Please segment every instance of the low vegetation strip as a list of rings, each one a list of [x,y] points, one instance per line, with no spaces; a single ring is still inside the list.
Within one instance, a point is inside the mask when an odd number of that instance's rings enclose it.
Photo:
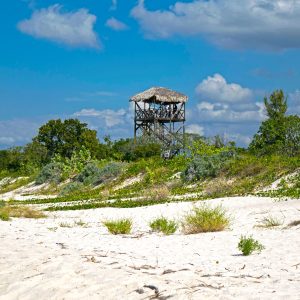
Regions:
[[[131,208],[147,206],[169,203],[180,202],[188,202],[193,201],[206,200],[203,198],[188,198],[184,199],[175,199],[171,200],[171,199],[149,200],[143,200],[145,199],[137,200],[122,200],[110,201],[95,202],[79,204],[66,206],[53,206],[43,209],[46,211],[54,211],[75,210],[79,210],[90,209],[110,207],[121,208]]]

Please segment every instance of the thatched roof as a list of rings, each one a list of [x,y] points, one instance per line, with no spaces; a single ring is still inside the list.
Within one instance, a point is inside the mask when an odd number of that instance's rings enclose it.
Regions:
[[[154,101],[154,102],[175,103],[185,103],[188,99],[188,97],[181,93],[173,91],[169,89],[161,87],[153,87],[149,89],[132,97],[129,101],[140,102],[150,102]]]

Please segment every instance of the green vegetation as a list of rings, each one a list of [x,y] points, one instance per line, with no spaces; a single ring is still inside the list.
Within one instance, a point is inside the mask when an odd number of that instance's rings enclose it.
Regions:
[[[300,117],[296,116],[286,116],[287,108],[287,100],[282,90],[278,90],[271,94],[269,99],[265,98],[264,102],[268,118],[266,121],[262,122],[258,132],[254,137],[249,147],[252,152],[259,155],[267,155],[273,153],[284,155],[295,156],[300,153]]]
[[[191,212],[187,213],[184,218],[184,220],[182,224],[183,230],[185,234],[195,234],[205,232],[213,232],[222,231],[228,227],[230,223],[230,219],[227,215],[226,210],[222,206],[218,206],[213,208],[209,206],[204,204],[199,207],[194,207]]]
[[[0,220],[4,221],[8,221],[10,220],[9,211],[6,209],[0,208]]]
[[[247,256],[251,254],[256,251],[259,252],[261,252],[264,248],[265,247],[251,236],[249,237],[243,236],[242,235],[238,244],[238,248],[243,254],[243,255]]]
[[[120,219],[118,220],[112,220],[104,221],[103,223],[107,228],[110,233],[115,235],[120,234],[128,234],[131,232],[132,228],[132,220],[130,219]]]
[[[149,225],[152,230],[157,232],[161,232],[165,234],[165,235],[169,235],[175,233],[178,228],[178,226],[176,222],[172,220],[168,220],[168,219],[164,217],[160,217],[152,221]]]
[[[32,199],[24,201],[10,201],[10,205],[42,204],[44,210],[60,210],[83,209],[102,207],[136,207],[176,201],[199,200],[220,197],[254,194],[279,198],[300,198],[300,172],[296,172],[300,167],[300,127],[299,116],[287,116],[287,101],[282,91],[276,91],[264,100],[268,119],[263,122],[248,149],[237,148],[233,142],[226,142],[219,136],[208,138],[187,134],[185,138],[186,151],[168,160],[161,159],[161,145],[147,137],[138,138],[135,143],[132,138],[113,141],[107,135],[102,142],[96,138],[96,132],[87,128],[87,124],[75,119],[63,120],[51,120],[40,128],[38,134],[29,145],[0,151],[0,193],[8,192],[34,181],[39,185],[43,183],[48,183],[32,192]],[[282,181],[275,190],[261,191],[266,187],[271,185],[274,181],[294,172],[294,176]],[[34,194],[57,195],[54,199],[36,199]],[[177,198],[182,195],[181,200]]]
[[[11,217],[20,218],[32,218],[36,219],[41,218],[45,218],[46,216],[42,211],[36,210],[30,207],[26,206],[16,206],[6,205],[0,208],[0,219],[6,221],[8,221]]]

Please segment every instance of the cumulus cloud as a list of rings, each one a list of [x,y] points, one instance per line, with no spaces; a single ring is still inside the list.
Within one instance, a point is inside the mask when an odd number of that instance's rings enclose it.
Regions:
[[[80,111],[75,113],[74,116],[78,117],[93,118],[97,118],[98,122],[103,122],[103,125],[108,128],[114,127],[118,125],[119,126],[124,124],[126,119],[126,115],[128,112],[124,109],[115,110],[107,109],[103,110],[87,109],[83,109]]]
[[[196,93],[202,97],[208,100],[223,102],[227,102],[231,103],[243,101],[252,98],[252,92],[250,89],[241,87],[240,85],[233,83],[229,84],[223,76],[219,74],[215,74],[215,75],[204,80],[196,87]]]
[[[196,92],[199,102],[197,108],[202,120],[214,122],[216,121],[223,122],[244,122],[260,121],[263,119],[264,115],[262,103],[254,101],[254,92],[248,88],[242,87],[241,85],[234,83],[228,83],[224,77],[218,73],[213,76],[210,76],[202,81],[196,88]]]
[[[128,29],[128,26],[124,23],[120,21],[113,17],[109,19],[108,19],[106,23],[106,26],[116,31],[123,31]]]
[[[73,47],[81,47],[100,48],[100,41],[94,29],[94,25],[97,19],[95,15],[89,13],[88,10],[83,8],[73,12],[63,12],[61,5],[56,4],[49,7],[34,11],[30,19],[19,22],[17,26],[20,31],[26,34],[39,38],[46,39]]]
[[[235,83],[230,83],[220,74],[215,74],[204,79],[196,86],[195,91],[198,102],[196,106],[188,109],[187,114],[187,120],[191,127],[192,132],[197,129],[196,124],[206,136],[213,136],[218,134],[226,136],[226,140],[234,140],[240,145],[247,145],[258,128],[260,123],[265,117],[263,103],[256,100],[257,95],[255,91]]]
[[[215,44],[222,47],[237,49],[243,48],[281,50],[295,48],[300,48],[300,0],[196,0],[189,2],[177,2],[166,10],[159,10],[151,11],[146,8],[144,4],[144,0],[139,0],[139,4],[132,9],[131,14],[139,23],[147,37],[156,38],[169,38],[176,35],[187,36],[198,36],[203,37]]]

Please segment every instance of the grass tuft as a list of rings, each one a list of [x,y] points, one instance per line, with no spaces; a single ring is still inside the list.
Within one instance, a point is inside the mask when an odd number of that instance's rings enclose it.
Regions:
[[[80,220],[74,222],[75,225],[83,227],[87,227],[87,223],[83,222],[80,218]]]
[[[115,235],[120,234],[128,234],[131,232],[132,228],[132,220],[130,219],[120,219],[118,220],[108,220],[103,222],[103,225],[105,225],[110,233]]]
[[[178,226],[176,222],[172,220],[168,220],[168,219],[164,217],[160,217],[152,221],[149,225],[153,231],[165,233],[163,234],[168,235],[175,233],[178,228]]]
[[[277,218],[272,216],[268,216],[266,217],[262,220],[260,225],[259,226],[259,227],[270,228],[280,226],[284,223],[283,222]]]
[[[265,247],[251,236],[249,237],[243,236],[242,235],[238,244],[238,248],[243,254],[243,255],[247,256],[253,253],[254,251],[261,252]]]
[[[59,226],[63,228],[70,228],[74,227],[70,224],[66,222],[63,222],[59,223]]]
[[[230,224],[230,219],[227,215],[226,210],[222,206],[218,206],[214,208],[207,205],[203,205],[199,207],[194,207],[191,212],[187,213],[184,218],[184,220],[182,224],[183,230],[185,234],[195,234],[205,232],[213,232],[222,231],[227,228]]]

